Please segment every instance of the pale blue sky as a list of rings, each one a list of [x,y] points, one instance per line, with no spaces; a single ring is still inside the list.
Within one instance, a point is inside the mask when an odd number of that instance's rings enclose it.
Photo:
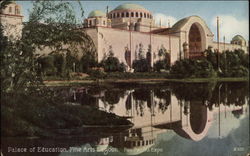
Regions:
[[[248,41],[249,35],[249,29],[248,31],[249,23],[248,19],[249,15],[248,7],[249,1],[81,1],[83,7],[85,12],[85,17],[87,17],[89,13],[93,10],[102,10],[106,13],[106,6],[109,6],[109,11],[121,4],[127,3],[131,3],[138,4],[143,6],[150,11],[155,15],[160,13],[166,16],[166,18],[173,18],[176,22],[182,18],[192,15],[197,15],[201,17],[205,20],[207,24],[214,34],[216,34],[216,26],[214,22],[215,17],[218,16],[220,17],[222,23],[221,26],[221,36],[226,36],[226,40],[229,41],[234,35],[239,34],[246,38]],[[32,8],[32,1],[18,1],[17,3],[21,4],[23,9],[23,13],[26,21],[28,18],[28,9]],[[79,7],[76,7],[76,12],[79,12],[79,19],[80,17],[80,11],[78,11]]]

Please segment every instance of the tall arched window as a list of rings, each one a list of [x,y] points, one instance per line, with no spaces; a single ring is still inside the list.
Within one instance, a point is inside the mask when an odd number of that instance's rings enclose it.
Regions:
[[[121,15],[121,17],[124,17],[124,11]]]
[[[9,7],[9,13],[12,13],[12,7]]]
[[[136,12],[136,17],[138,17],[138,12]]]
[[[15,14],[17,15],[19,11],[18,10],[18,6],[15,6]]]
[[[126,15],[126,17],[129,17],[129,12],[127,12]]]
[[[134,17],[134,13],[132,11],[131,16],[132,17]]]
[[[120,16],[120,13],[117,13],[117,18],[121,17]]]
[[[144,13],[144,18],[146,18],[146,13]]]
[[[149,14],[147,14],[147,18],[149,18]]]
[[[116,18],[116,14],[114,12],[113,17],[114,18]]]
[[[143,17],[143,15],[144,14],[140,13],[140,17]]]

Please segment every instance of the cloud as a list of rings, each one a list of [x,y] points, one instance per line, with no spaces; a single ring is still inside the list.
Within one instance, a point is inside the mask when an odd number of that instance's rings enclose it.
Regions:
[[[242,19],[237,19],[236,17],[229,15],[219,15],[220,27],[220,41],[223,41],[223,36],[225,36],[227,42],[231,41],[232,38],[236,35],[242,35],[247,41],[249,38],[249,28],[248,30],[249,25],[249,21],[246,19],[240,20]],[[217,19],[215,16],[212,20],[212,25],[215,29],[216,31],[217,25]],[[215,37],[217,33],[218,32],[215,32]]]
[[[177,22],[176,18],[171,16],[166,16],[165,14],[159,13],[155,13],[157,14],[154,14],[155,23],[158,25],[160,25],[160,21],[161,21],[161,25],[164,26],[168,26],[168,20],[170,22],[170,26],[171,26]]]

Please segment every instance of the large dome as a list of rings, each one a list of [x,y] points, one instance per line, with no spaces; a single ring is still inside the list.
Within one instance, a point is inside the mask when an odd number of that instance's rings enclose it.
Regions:
[[[135,4],[124,4],[120,5],[113,10],[148,10],[143,7],[143,6]]]
[[[231,44],[236,44],[245,46],[246,45],[246,41],[241,35],[237,35],[233,37],[231,41]]]
[[[241,35],[237,35],[233,37],[232,40],[233,41],[245,41],[245,40]]]
[[[106,17],[106,15],[103,11],[97,10],[93,10],[95,11],[90,12],[88,16],[88,18],[97,17]]]
[[[127,4],[129,3],[120,5],[110,12],[109,13],[109,18],[113,19],[118,18],[130,18],[130,17],[138,19],[138,18],[151,19],[152,19],[153,16],[152,16],[151,12],[146,9],[142,6],[137,4]]]

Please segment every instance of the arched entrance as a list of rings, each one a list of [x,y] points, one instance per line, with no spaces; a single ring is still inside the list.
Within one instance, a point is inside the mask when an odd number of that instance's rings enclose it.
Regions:
[[[191,25],[188,38],[189,40],[189,58],[199,58],[203,56],[202,47],[202,38],[200,30],[197,24],[195,23]]]

